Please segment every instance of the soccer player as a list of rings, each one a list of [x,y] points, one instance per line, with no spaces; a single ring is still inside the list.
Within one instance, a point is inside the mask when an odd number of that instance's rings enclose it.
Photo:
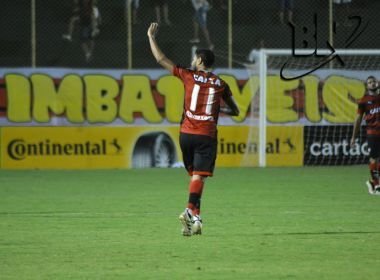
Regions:
[[[374,76],[369,76],[366,80],[366,94],[359,100],[356,119],[355,118],[353,132],[351,140],[351,147],[355,142],[355,138],[360,128],[361,123],[364,117],[366,124],[367,139],[370,152],[369,165],[371,179],[366,182],[369,194],[373,194],[380,195],[379,175],[380,173],[380,104],[379,83]]]
[[[179,218],[182,224],[182,233],[185,237],[194,234],[201,234],[202,230],[202,221],[200,217],[200,209],[202,193],[206,178],[213,175],[217,151],[217,124],[219,112],[235,116],[239,115],[239,110],[232,96],[229,86],[220,78],[209,70],[214,62],[214,55],[211,50],[203,49],[198,49],[195,54],[192,63],[193,70],[187,69],[177,66],[169,59],[164,54],[158,46],[155,37],[158,30],[158,23],[152,23],[147,32],[152,53],[158,63],[183,81],[185,90],[183,113],[180,129],[180,134],[179,138],[182,155],[185,167],[191,178],[189,185],[189,195],[187,207],[184,212],[180,214]],[[222,99],[226,106],[221,107]]]

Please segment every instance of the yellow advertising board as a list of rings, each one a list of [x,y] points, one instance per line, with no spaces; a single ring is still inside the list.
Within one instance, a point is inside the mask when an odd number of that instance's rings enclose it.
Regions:
[[[79,73],[72,69],[61,69],[53,68],[46,71],[39,69],[30,69],[24,73],[17,73],[5,70],[3,82],[5,91],[0,91],[0,108],[5,108],[6,113],[2,117],[0,109],[0,118],[10,125],[24,123],[26,127],[32,122],[45,124],[51,123],[53,117],[63,118],[71,124],[111,124],[118,121],[124,124],[134,124],[137,119],[141,119],[150,124],[159,124],[164,122],[177,123],[181,122],[184,91],[183,83],[177,78],[164,71],[154,75],[151,70],[141,73],[126,74],[122,71],[116,73],[105,70],[94,73],[89,70]],[[361,71],[352,71],[353,78],[331,72],[326,79],[311,75],[290,81],[285,81],[278,75],[268,75],[266,96],[267,100],[266,114],[268,122],[272,124],[297,123],[301,125],[300,119],[302,123],[319,124],[324,120],[334,124],[351,124],[355,119],[357,103],[353,100],[362,97],[365,91],[363,79],[356,77],[366,74]],[[240,115],[230,118],[236,122],[241,122],[245,120],[251,109],[252,102],[257,101],[261,81],[257,75],[241,78],[233,70],[231,74],[220,74],[221,78],[227,82],[240,109]]]
[[[266,158],[267,166],[303,166],[304,144],[304,128],[300,126],[271,126],[267,128],[267,135],[266,154]]]
[[[16,169],[43,168],[74,169],[109,168],[117,168],[142,167],[149,164],[153,160],[150,151],[156,148],[158,141],[162,143],[157,149],[161,148],[166,145],[171,154],[178,155],[178,147],[170,141],[171,147],[166,139],[175,139],[178,134],[178,128],[173,126],[171,127],[160,127],[156,130],[149,127],[94,127],[7,127],[3,128],[3,143],[2,147],[3,161],[3,168]]]
[[[178,140],[179,128],[176,124],[171,126],[104,127],[2,127],[2,135],[1,156],[2,168],[11,169],[89,169],[163,167],[176,165],[182,161]],[[225,167],[258,166],[258,144],[257,129],[244,126],[220,126],[218,137],[218,156],[216,165]],[[267,140],[266,149],[268,166],[301,166],[303,162],[303,127],[286,127],[275,126],[267,128]]]
[[[219,127],[218,155],[217,166],[258,166],[259,156],[259,136],[258,129],[246,126],[232,126],[228,127]],[[267,126],[266,160],[267,166],[303,166],[303,161],[304,144],[303,141],[303,126]]]

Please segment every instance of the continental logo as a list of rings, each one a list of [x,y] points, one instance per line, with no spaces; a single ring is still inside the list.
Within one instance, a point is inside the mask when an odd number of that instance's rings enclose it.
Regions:
[[[218,145],[218,150],[219,154],[246,154],[244,153],[253,154],[257,154],[259,147],[258,143],[254,142],[227,142],[224,138],[220,138]],[[296,153],[297,150],[295,145],[290,138],[284,139],[276,138],[266,143],[266,154],[291,154]]]
[[[69,143],[55,142],[48,139],[36,142],[29,142],[24,139],[12,139],[7,146],[7,152],[9,157],[14,160],[20,161],[32,156],[35,157],[43,157],[66,156],[97,156],[119,154],[122,152],[122,147],[118,143],[117,139],[113,139],[111,142],[104,139],[96,141],[73,142]]]

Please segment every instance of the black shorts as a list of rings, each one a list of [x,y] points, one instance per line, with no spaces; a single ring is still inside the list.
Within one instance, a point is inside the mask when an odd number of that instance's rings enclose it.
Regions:
[[[370,154],[369,153],[370,158],[374,158],[375,159],[380,158],[380,138],[379,136],[369,135],[368,134],[367,138],[369,150]]]
[[[180,144],[184,165],[190,176],[195,175],[208,176],[212,176],[215,165],[215,163],[217,152],[217,139],[204,135],[198,135],[192,134],[180,133]]]

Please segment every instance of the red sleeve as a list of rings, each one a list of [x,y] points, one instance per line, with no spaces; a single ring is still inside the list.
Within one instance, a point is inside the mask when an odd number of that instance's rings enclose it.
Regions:
[[[188,70],[179,66],[174,66],[173,69],[172,74],[177,77],[181,79],[182,80],[184,80],[184,78],[186,74],[188,71]]]
[[[223,94],[225,97],[229,97],[232,96],[232,92],[231,92],[230,88],[226,82],[225,84],[225,88]]]
[[[365,103],[361,101],[358,103],[357,113],[360,114],[364,114],[365,112]]]
[[[179,77],[180,76],[179,71],[180,71],[178,66],[174,66],[172,72],[173,75]]]

